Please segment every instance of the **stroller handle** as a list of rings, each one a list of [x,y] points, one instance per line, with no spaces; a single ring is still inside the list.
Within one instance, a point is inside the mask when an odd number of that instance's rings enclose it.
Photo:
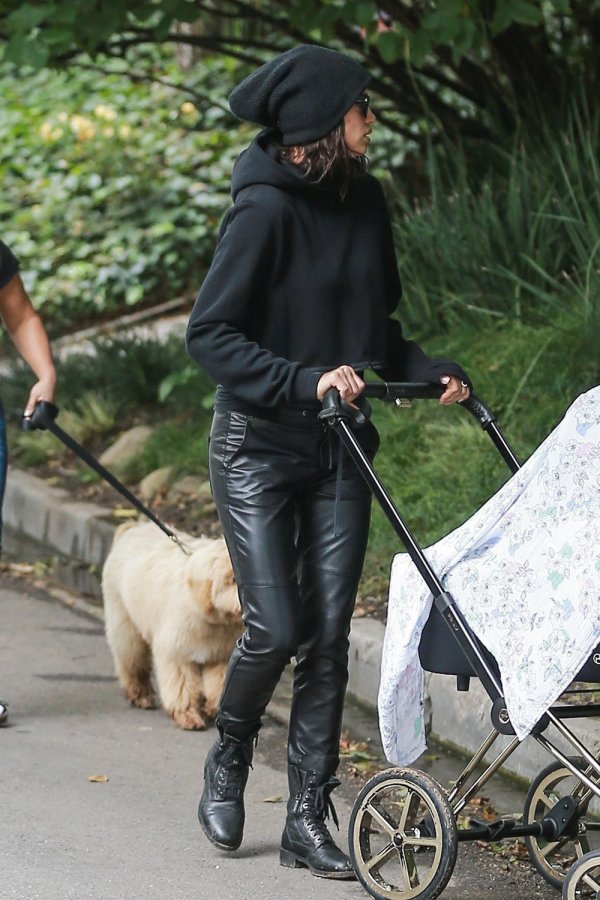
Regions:
[[[374,398],[389,402],[394,402],[398,400],[419,399],[438,399],[444,391],[444,387],[438,384],[430,382],[382,382],[368,382],[362,394],[366,397]]]
[[[430,382],[368,382],[361,396],[374,398],[393,403],[403,400],[422,399],[439,399],[445,389],[442,385]],[[483,429],[495,421],[495,416],[486,404],[472,393],[467,400],[460,401],[459,405],[469,411],[479,422]]]

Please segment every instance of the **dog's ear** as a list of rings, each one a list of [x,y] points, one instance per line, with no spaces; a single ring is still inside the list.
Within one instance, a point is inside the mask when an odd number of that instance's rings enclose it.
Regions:
[[[190,565],[187,575],[187,584],[191,595],[195,603],[199,608],[203,617],[210,619],[214,616],[214,610],[212,600],[212,580],[207,575],[207,571]]]
[[[241,620],[241,610],[231,564],[225,543],[222,539],[208,541],[195,550],[188,563],[187,578],[189,589],[203,616],[214,623],[233,622]]]
[[[227,619],[239,619],[241,615],[241,609],[231,561],[224,541],[219,541],[213,564],[212,601],[215,609]]]

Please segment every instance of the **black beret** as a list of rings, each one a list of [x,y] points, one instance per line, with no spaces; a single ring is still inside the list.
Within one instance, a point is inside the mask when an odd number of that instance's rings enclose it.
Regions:
[[[254,122],[265,127],[275,127],[280,130],[283,145],[306,144],[317,140],[331,132],[339,123],[369,82],[369,75],[360,64],[345,54],[315,45],[300,45],[278,56],[262,66],[244,80],[229,96],[230,109],[237,118]]]

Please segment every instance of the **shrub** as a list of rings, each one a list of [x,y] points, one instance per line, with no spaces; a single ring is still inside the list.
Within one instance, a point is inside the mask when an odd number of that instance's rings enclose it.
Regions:
[[[193,102],[163,85],[134,84],[125,77],[100,75],[86,71],[27,74],[27,106],[22,105],[23,84],[5,64],[0,70],[0,176],[3,188],[0,198],[0,217],[5,223],[2,236],[20,258],[26,285],[53,333],[67,330],[78,323],[112,315],[125,306],[156,303],[196,289],[213,253],[217,225],[229,202],[228,185],[232,164],[244,141],[238,129],[219,128],[227,114],[216,107],[201,117]],[[215,63],[203,73],[207,89],[222,73],[224,64]]]

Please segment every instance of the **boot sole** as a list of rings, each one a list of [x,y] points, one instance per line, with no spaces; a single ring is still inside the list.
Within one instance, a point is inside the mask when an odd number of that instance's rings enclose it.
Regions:
[[[280,847],[280,864],[285,867],[296,868],[308,868],[312,875],[323,878],[338,880],[356,880],[356,875],[353,870],[340,872],[320,870],[316,869],[292,851]]]
[[[217,840],[208,830],[199,811],[198,818],[199,822],[206,837],[213,845],[219,849],[230,852],[237,850],[241,845],[241,839],[238,843],[232,844],[225,844]]]

